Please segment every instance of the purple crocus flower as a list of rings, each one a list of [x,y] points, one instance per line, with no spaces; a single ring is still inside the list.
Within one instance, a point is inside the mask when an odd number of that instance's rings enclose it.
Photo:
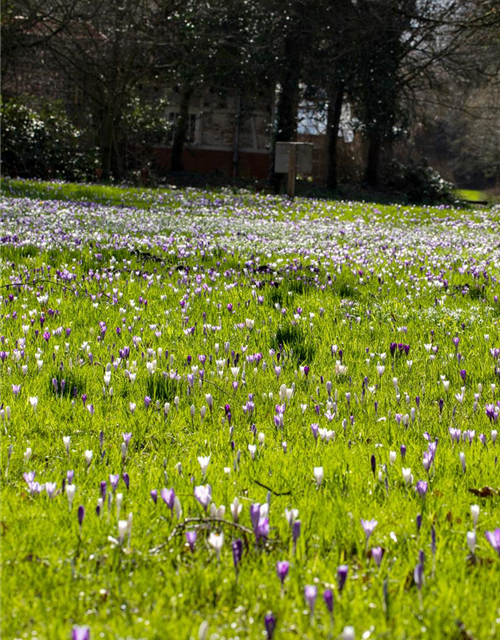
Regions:
[[[173,510],[175,501],[175,492],[173,488],[171,489],[163,488],[161,491],[161,497],[167,506],[171,511],[173,514]]]
[[[212,490],[211,486],[207,484],[208,485],[202,485],[194,487],[194,495],[196,499],[204,509],[206,511],[211,502],[212,498]]]
[[[35,471],[31,471],[23,474],[23,478],[27,484],[29,484],[34,481],[36,473]]]
[[[415,583],[419,590],[421,590],[423,584],[424,578],[424,569],[423,565],[420,561],[415,568],[414,573],[414,579]]]
[[[126,471],[122,476],[124,482],[127,489],[128,490],[129,490],[130,482],[130,478],[128,473]]]
[[[384,550],[380,546],[378,547],[373,547],[371,551],[371,555],[378,567],[380,567],[383,558]]]
[[[107,485],[106,481],[101,481],[100,486],[100,491],[103,502],[105,501],[107,489]]]
[[[304,590],[304,594],[306,602],[310,610],[311,617],[314,613],[315,604],[317,596],[317,587],[314,585],[307,585]]]
[[[21,388],[21,384],[17,385],[12,384],[12,391],[15,397],[16,397],[19,395]]]
[[[195,543],[196,541],[197,535],[196,531],[190,530],[192,531],[186,531],[186,536],[187,544],[188,544],[191,551],[192,552],[194,552]]]
[[[311,431],[314,438],[317,442],[319,428],[319,424],[315,423],[312,423],[311,426]]]
[[[241,562],[243,551],[243,544],[242,540],[238,538],[238,539],[234,540],[231,545],[233,554],[233,558],[234,566],[237,572],[239,563]]]
[[[488,541],[492,547],[497,553],[500,558],[500,528],[497,528],[493,531],[485,531],[485,535]]]
[[[120,479],[120,474],[111,474],[109,477],[110,484],[112,489],[113,493],[115,493]]]
[[[333,608],[334,604],[333,593],[331,589],[328,589],[324,591],[323,596],[324,601],[328,611],[331,615],[333,612]]]
[[[90,640],[90,628],[86,626],[82,627],[83,626],[76,626],[72,628],[72,632],[71,639],[74,640]]]
[[[417,514],[416,518],[416,522],[417,532],[419,532],[422,524],[422,516],[421,514]]]
[[[128,448],[132,435],[132,433],[128,432],[127,433],[123,433],[122,436],[124,442],[127,448]]]
[[[285,579],[289,571],[289,562],[285,561],[278,561],[276,566],[277,572],[277,574],[280,580],[282,585],[283,585]]]
[[[154,489],[150,491],[150,495],[154,503],[157,504],[158,495],[158,491],[155,489]]]
[[[367,520],[361,519],[361,524],[364,530],[366,536],[366,540],[367,544],[369,539],[375,528],[378,523],[375,519]]]
[[[496,415],[495,409],[495,405],[493,404],[486,404],[485,409],[486,414],[490,421],[493,421],[495,418],[495,413]],[[13,391],[14,389],[14,384],[13,386]]]
[[[297,520],[293,522],[292,529],[292,538],[294,546],[295,546],[297,541],[300,536],[301,530],[301,520]]]
[[[347,577],[349,568],[348,565],[340,565],[337,570],[337,576],[339,593],[341,593],[345,585],[345,584]]]
[[[265,617],[265,620],[264,620],[267,637],[268,640],[272,640],[276,626],[276,621],[275,617],[272,613],[268,613]]]
[[[428,484],[426,481],[418,480],[416,484],[415,489],[421,498],[424,498],[428,490]]]
[[[256,541],[258,542],[260,538],[268,538],[270,530],[269,524],[269,520],[267,517],[259,518],[258,526],[255,533],[256,537]]]
[[[85,515],[85,510],[83,506],[84,505],[80,505],[77,512],[78,520],[80,528],[81,529]]]
[[[462,369],[461,371],[460,369],[460,375],[464,383],[465,383],[466,379],[466,370]]]
[[[53,498],[55,494],[57,486],[57,484],[53,482],[48,482],[46,483],[45,484],[45,488],[46,492],[49,497],[49,498]]]
[[[255,503],[251,505],[250,506],[250,516],[253,530],[256,531],[257,529],[260,517],[260,503]]]

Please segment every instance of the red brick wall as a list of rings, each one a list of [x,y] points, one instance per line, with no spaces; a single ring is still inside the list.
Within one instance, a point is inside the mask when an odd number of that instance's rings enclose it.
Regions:
[[[233,172],[232,151],[184,148],[182,157],[185,172],[208,173],[218,171],[232,177]],[[263,180],[269,176],[270,158],[269,154],[244,152],[240,151],[238,157],[238,177],[251,177]],[[170,171],[170,158],[171,152],[170,148],[154,148],[153,153],[154,160],[158,169],[164,171]]]

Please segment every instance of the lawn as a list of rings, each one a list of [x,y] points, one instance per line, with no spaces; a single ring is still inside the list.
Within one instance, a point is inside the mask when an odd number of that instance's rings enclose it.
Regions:
[[[7,639],[155,639],[360,638],[482,640],[500,637],[500,484],[498,428],[500,424],[500,207],[459,209],[276,198],[228,191],[116,189],[54,184],[49,188],[9,183],[2,195],[1,466],[1,637]]]

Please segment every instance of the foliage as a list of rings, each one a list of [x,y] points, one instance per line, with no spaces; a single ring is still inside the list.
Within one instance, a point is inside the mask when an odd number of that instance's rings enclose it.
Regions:
[[[457,199],[453,184],[445,180],[431,167],[425,163],[405,165],[394,160],[388,168],[386,182],[388,188],[404,194],[410,202],[421,203],[456,203]]]
[[[31,107],[29,97],[18,100],[13,98],[2,103],[2,151],[3,173],[16,176],[47,178],[57,178],[69,180],[84,180],[94,175],[96,155],[82,143],[82,132],[73,125],[67,115],[61,102],[46,103],[39,110]]]

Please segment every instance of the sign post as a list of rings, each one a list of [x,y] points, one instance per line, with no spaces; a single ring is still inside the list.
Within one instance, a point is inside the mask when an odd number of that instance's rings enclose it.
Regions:
[[[313,145],[309,143],[285,142],[277,142],[275,152],[275,173],[285,173],[288,175],[287,184],[287,195],[293,198],[295,194],[295,186],[297,173],[308,174],[312,174],[312,153]]]

